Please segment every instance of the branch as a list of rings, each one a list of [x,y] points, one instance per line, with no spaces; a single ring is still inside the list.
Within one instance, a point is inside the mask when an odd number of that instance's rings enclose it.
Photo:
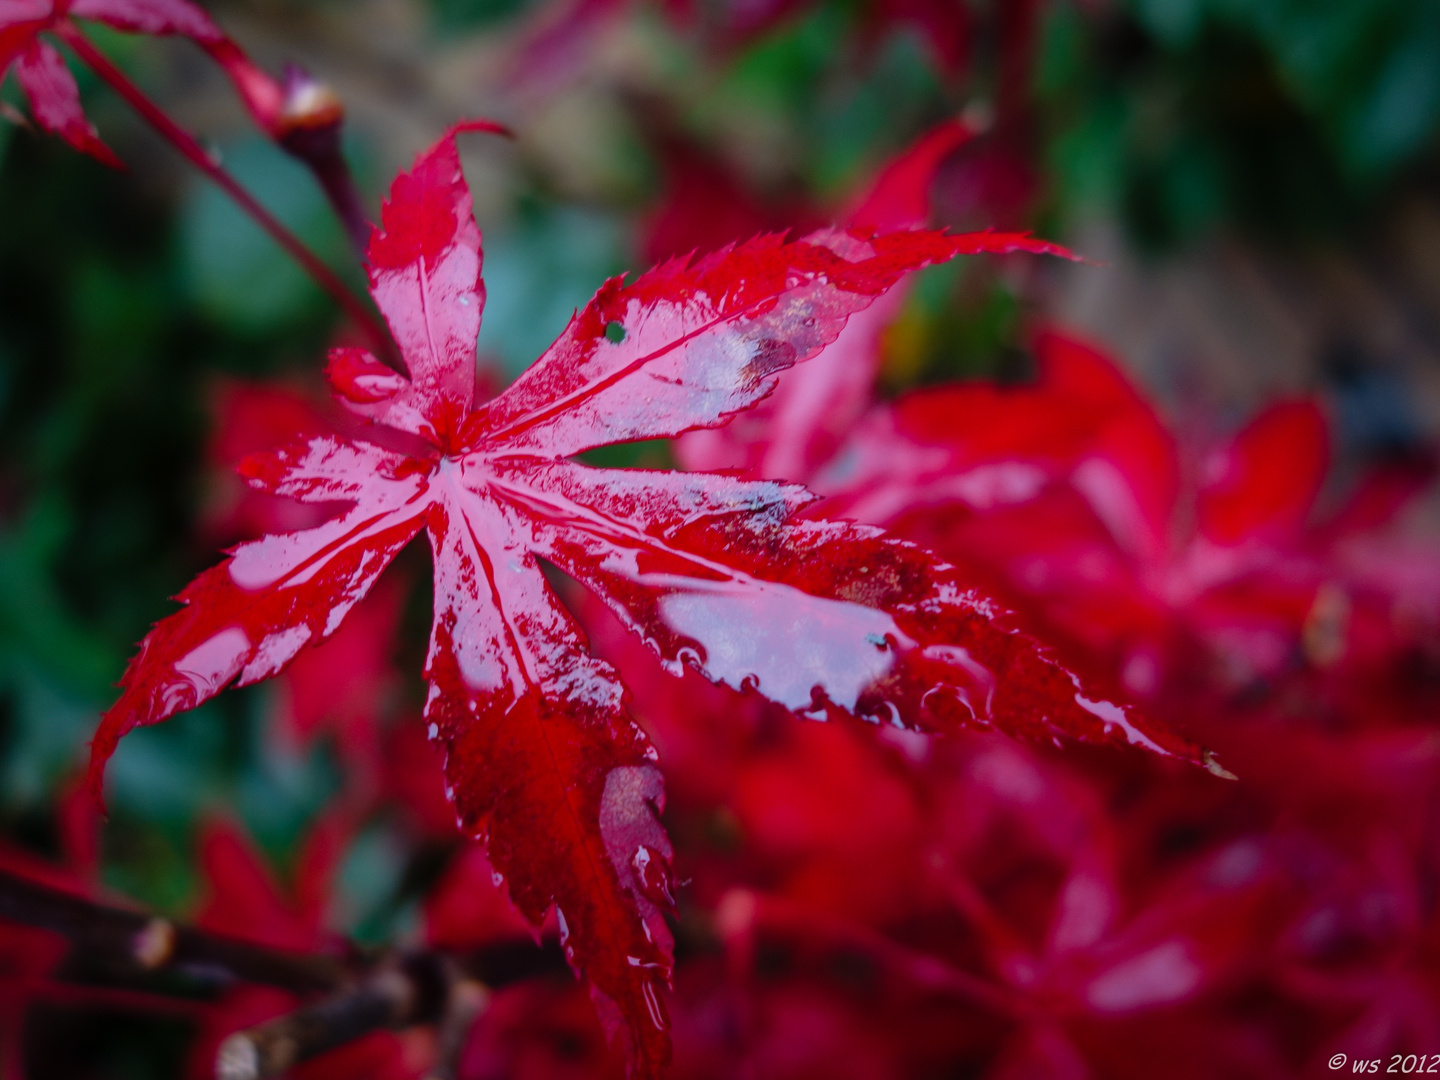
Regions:
[[[450,983],[445,1010],[439,1019],[437,1036],[436,1063],[426,1080],[458,1080],[460,1058],[473,1023],[489,1008],[489,989],[476,980],[460,977]]]
[[[220,187],[300,265],[373,340],[373,346],[382,359],[394,357],[394,346],[388,331],[380,320],[318,256],[242,187],[199,143],[194,136],[180,127],[154,102],[85,37],[73,23],[62,19],[53,30],[77,55],[189,161]]]
[[[327,994],[321,999],[259,1027],[230,1036],[221,1045],[215,1066],[218,1080],[254,1080],[277,1075],[293,1065],[377,1030],[431,1023],[437,1024],[437,1062],[429,1080],[453,1080],[468,1031],[488,1005],[490,988],[538,977],[570,975],[562,950],[554,942],[541,946],[527,940],[501,941],[458,956],[429,950],[348,963],[336,957],[287,952],[200,930],[137,911],[97,902],[0,868],[0,919],[54,931],[71,943],[71,955],[108,976],[143,980],[168,971],[208,981],[242,980],[278,987],[297,994]],[[135,1008],[166,1009],[164,991],[77,987],[55,982],[52,987],[65,999],[105,993]]]
[[[434,953],[420,952],[384,964],[362,984],[247,1031],[232,1034],[218,1047],[215,1080],[264,1080],[320,1054],[381,1029],[399,1029],[429,1022],[438,1025],[436,1061],[426,1080],[455,1080],[460,1056],[473,1023],[489,1007],[489,988],[467,975],[460,964]],[[532,947],[532,961],[544,954]]]
[[[136,975],[172,970],[203,977],[216,975],[278,987],[299,993],[333,991],[353,981],[347,966],[332,957],[285,952],[214,934],[135,911],[100,904],[0,869],[0,918],[57,932],[68,939],[76,950]]]
[[[330,997],[252,1029],[228,1036],[218,1048],[215,1073],[217,1080],[257,1080],[278,1075],[298,1063],[383,1028],[400,1028],[434,1020],[432,996],[412,972],[386,967],[357,987]]]

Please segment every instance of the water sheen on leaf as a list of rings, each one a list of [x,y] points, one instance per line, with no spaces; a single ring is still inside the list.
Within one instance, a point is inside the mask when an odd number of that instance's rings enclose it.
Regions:
[[[535,926],[554,908],[564,949],[641,1076],[655,1076],[670,1056],[663,992],[672,971],[670,844],[659,822],[665,795],[653,748],[624,708],[625,690],[614,668],[590,654],[580,629],[541,571],[544,559],[583,583],[675,671],[683,665],[811,716],[845,715],[937,732],[978,725],[1048,739],[1059,733],[1194,758],[1195,749],[1110,703],[1097,700],[933,556],[867,526],[791,519],[812,497],[796,486],[716,475],[591,468],[568,459],[590,448],[715,426],[767,396],[781,371],[834,343],[846,323],[913,269],[963,253],[1060,250],[1018,234],[825,230],[793,242],[767,235],[700,258],[667,262],[630,282],[609,280],[533,367],[497,398],[476,406],[474,342],[484,303],[480,240],[451,132],[395,182],[370,245],[372,293],[401,347],[408,378],[353,349],[336,351],[329,371],[336,394],[353,411],[394,431],[382,446],[324,434],[245,460],[240,471],[261,492],[351,508],[316,528],[242,544],[180,594],[184,606],[147,635],[94,739],[91,778],[98,791],[105,762],[125,732],[194,706],[225,687],[266,678],[334,631],[404,544],[425,529],[434,561],[434,619],[425,669],[427,733],[444,749],[446,790],[465,832],[481,838],[517,909]]]

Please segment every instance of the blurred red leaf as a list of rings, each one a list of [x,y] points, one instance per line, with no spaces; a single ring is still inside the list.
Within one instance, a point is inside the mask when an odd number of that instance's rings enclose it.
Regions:
[[[60,53],[37,35],[52,30],[70,18],[94,20],[118,30],[155,36],[181,34],[209,47],[226,39],[204,11],[185,0],[8,0],[0,6],[0,82],[13,64],[30,103],[34,118],[41,127],[67,140],[74,148],[116,168],[120,161],[100,139],[81,109],[77,86]]]
[[[63,37],[76,32],[72,19],[96,21],[116,30],[153,36],[183,35],[196,43],[224,70],[254,121],[267,135],[286,145],[291,136],[339,124],[344,110],[333,93],[293,68],[283,84],[254,63],[232,39],[226,36],[201,8],[185,0],[7,0],[0,4],[0,82],[13,65],[37,123],[80,150],[115,168],[122,163],[101,140],[83,113],[76,83],[61,55],[37,35],[47,32]]]
[[[309,504],[252,490],[234,472],[245,457],[301,437],[330,434],[357,435],[359,424],[332,405],[328,409],[320,407],[305,387],[282,382],[246,382],[228,379],[217,382],[209,396],[210,434],[206,449],[209,467],[207,500],[202,514],[206,539],[226,543],[247,540],[267,533],[288,532],[314,527],[333,514],[334,508]]]
[[[340,853],[340,838],[333,826],[323,822],[310,833],[298,863],[298,874],[291,896],[287,897],[247,834],[237,826],[221,819],[209,822],[201,834],[199,860],[206,887],[194,920],[204,929],[279,949],[314,951],[324,942],[323,921],[333,873]]]
[[[444,793],[444,751],[426,736],[424,730],[418,722],[393,725],[386,733],[383,750],[383,782],[385,794],[403,809],[412,828],[421,835],[449,840],[458,834],[458,823],[454,806]]]
[[[917,39],[927,61],[947,80],[959,80],[971,67],[976,46],[989,43],[977,32],[974,5],[950,3],[945,0],[864,0],[851,10],[849,27],[860,61],[871,61],[879,46],[901,32]],[[510,82],[544,91],[564,82],[583,66],[587,46],[635,8],[634,0],[568,0],[539,11],[505,70]],[[697,30],[703,42],[715,53],[729,55],[805,11],[803,0],[720,0],[711,4],[691,0],[661,0],[664,11],[678,28],[693,35]],[[1018,20],[1005,15],[1006,8],[1023,6],[1013,0],[994,5],[998,12],[989,20],[1001,23],[1003,61],[1010,66],[1021,60],[1020,79],[1028,73],[1028,56],[1015,58],[1017,32],[1008,26]],[[1025,0],[1026,11],[1034,5]]]
[[[469,844],[461,849],[426,898],[425,907],[426,938],[435,947],[461,950],[498,940],[527,936],[531,930],[507,901],[500,882],[483,849],[478,845]]]
[[[337,752],[350,768],[352,782],[367,790],[377,779],[381,768],[380,721],[387,698],[392,696],[396,674],[391,660],[403,597],[399,581],[388,579],[381,582],[334,634],[315,648],[302,651],[282,675],[287,707],[281,712],[302,747],[326,732],[334,735]]]
[[[30,101],[32,114],[39,125],[46,130],[59,135],[77,149],[112,167],[121,168],[121,162],[99,138],[94,126],[84,116],[76,83],[59,52],[47,42],[35,39],[20,55],[15,65],[18,80]]]
[[[1323,415],[1312,401],[1295,401],[1272,404],[1208,462],[1199,500],[1200,528],[1205,535],[1219,544],[1234,544],[1242,540],[1295,532],[1304,524],[1328,468],[1328,435]]]
[[[1397,662],[1428,633],[1440,611],[1440,566],[1425,547],[1378,533],[1421,491],[1430,472],[1423,462],[1381,467],[1363,481],[1352,500],[1329,520],[1311,521],[1328,462],[1328,435],[1322,412],[1313,400],[1276,403],[1202,460],[1182,461],[1181,445],[1157,410],[1101,350],[1051,330],[1035,339],[1036,381],[1012,388],[980,382],[925,388],[869,410],[832,457],[803,478],[829,498],[811,512],[872,522],[938,551],[983,587],[1017,607],[1048,641],[1076,644],[1134,693],[1149,698],[1182,670],[1215,689],[1252,684],[1304,661],[1323,669],[1344,656],[1350,669]],[[756,434],[782,446],[807,437],[793,428]],[[1397,604],[1414,616],[1396,618]]]
[[[800,224],[812,228],[824,222],[813,208],[794,199],[777,202],[760,198],[723,158],[695,144],[662,115],[652,117],[646,109],[640,109],[641,122],[652,130],[649,138],[662,172],[662,193],[641,224],[641,255],[652,263],[714,249],[765,232],[777,232]]]

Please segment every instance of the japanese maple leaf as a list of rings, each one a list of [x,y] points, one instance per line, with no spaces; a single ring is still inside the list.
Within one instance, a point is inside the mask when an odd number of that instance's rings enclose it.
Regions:
[[[341,400],[376,423],[376,443],[318,435],[246,461],[241,471],[258,489],[310,501],[349,501],[352,509],[313,529],[243,544],[181,592],[185,606],[147,635],[93,741],[91,779],[98,792],[104,765],[123,733],[197,705],[230,683],[249,684],[277,673],[305,646],[330,636],[402,547],[425,528],[434,560],[434,621],[426,665],[428,734],[445,747],[447,792],[467,833],[482,837],[515,906],[536,926],[554,906],[567,954],[612,1029],[623,1033],[636,1072],[653,1076],[669,1052],[661,990],[671,970],[669,843],[657,819],[664,793],[652,746],[626,713],[617,672],[594,656],[542,571],[542,561],[582,582],[675,671],[685,665],[810,717],[850,715],[938,732],[978,725],[1049,740],[1063,734],[1197,758],[1197,749],[1114,705],[1086,697],[1078,682],[933,556],[865,525],[789,519],[812,498],[801,487],[718,475],[592,468],[570,459],[592,448],[716,425],[766,396],[780,370],[817,354],[858,313],[912,269],[963,253],[1060,250],[1022,235],[824,230],[794,242],[767,235],[698,259],[666,262],[628,284],[610,279],[539,360],[503,394],[475,406],[475,344],[484,300],[480,240],[451,132],[396,180],[369,246],[371,290],[402,351],[408,378],[355,348],[332,352],[328,375]]]
[[[203,10],[184,0],[0,0],[0,82],[12,67],[29,100],[35,121],[44,129],[62,137],[75,148],[113,167],[120,167],[120,161],[102,141],[82,110],[77,85],[60,53],[41,34],[63,32],[70,19],[94,20],[123,31],[153,35],[182,34],[204,45],[215,47],[228,40]]]

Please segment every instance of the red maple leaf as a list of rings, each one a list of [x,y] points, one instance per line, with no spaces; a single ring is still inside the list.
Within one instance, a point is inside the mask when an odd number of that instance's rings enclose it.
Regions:
[[[566,951],[611,1028],[623,1033],[635,1071],[653,1076],[670,1053],[661,990],[671,971],[669,842],[657,819],[664,791],[653,748],[626,713],[617,672],[588,653],[581,631],[542,573],[542,562],[582,582],[676,672],[685,666],[814,718],[848,715],[936,732],[988,725],[1012,734],[1135,745],[1198,761],[1196,748],[1113,704],[1088,699],[1079,682],[934,556],[868,526],[790,518],[813,498],[800,487],[717,475],[592,468],[569,459],[592,448],[717,425],[766,397],[779,371],[813,356],[836,338],[846,322],[915,268],[966,253],[1061,250],[1019,234],[821,230],[797,242],[767,235],[698,259],[666,262],[632,282],[612,278],[520,380],[483,406],[475,404],[475,343],[484,300],[480,243],[451,131],[395,181],[369,248],[371,290],[408,364],[407,378],[357,349],[335,350],[327,373],[342,402],[375,422],[375,443],[320,435],[245,461],[241,472],[260,490],[313,502],[348,501],[352,509],[315,528],[243,544],[179,595],[186,608],[161,621],[144,640],[93,740],[91,777],[98,794],[104,764],[125,732],[197,705],[230,683],[249,684],[277,673],[305,646],[330,636],[402,547],[426,528],[435,562],[434,622],[426,668],[428,733],[445,747],[447,791],[468,834],[481,836],[514,904],[536,926],[555,907]]]
[[[57,30],[71,18],[97,21],[118,30],[153,35],[182,34],[205,46],[216,47],[227,39],[204,11],[185,0],[0,0],[0,82],[13,66],[19,82],[28,97],[35,120],[43,128],[63,138],[77,149],[111,166],[120,167],[120,161],[102,141],[82,110],[77,86],[60,53],[39,35]]]

